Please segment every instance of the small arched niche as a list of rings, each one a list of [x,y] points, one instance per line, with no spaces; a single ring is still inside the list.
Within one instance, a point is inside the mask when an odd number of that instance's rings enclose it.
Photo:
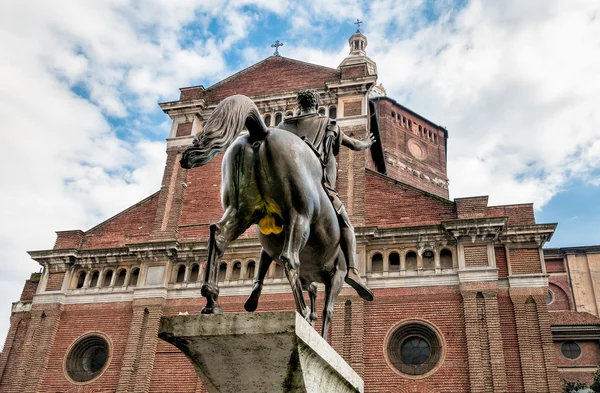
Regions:
[[[452,253],[450,250],[446,249],[442,249],[440,252],[440,267],[443,269],[451,269],[453,268],[453,264]]]
[[[412,251],[409,251],[406,255],[405,259],[406,261],[406,270],[411,271],[416,271],[417,269],[417,256],[416,252]]]
[[[389,256],[389,271],[399,271],[400,269],[400,255],[396,252],[392,252]]]
[[[383,272],[383,257],[381,253],[376,253],[372,256],[371,261],[371,272],[374,273],[379,273]]]

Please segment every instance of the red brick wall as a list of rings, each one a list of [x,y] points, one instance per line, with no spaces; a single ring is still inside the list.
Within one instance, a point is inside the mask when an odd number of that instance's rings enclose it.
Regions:
[[[518,347],[518,341],[516,323],[516,318],[512,302],[509,295],[508,290],[500,289],[498,292],[498,302],[499,316],[502,326],[502,338],[508,387],[509,393],[524,393],[523,379],[520,359]]]
[[[457,287],[432,287],[428,288],[411,288],[374,290],[375,300],[365,304],[365,312],[369,318],[365,318],[364,335],[364,353],[365,361],[363,377],[365,384],[365,392],[388,392],[413,385],[413,381],[398,374],[386,361],[384,355],[385,348],[384,343],[386,336],[398,322],[408,319],[424,319],[437,327],[441,332],[446,346],[442,365],[435,373],[414,383],[422,387],[430,387],[431,391],[453,393],[470,392],[469,385],[466,337],[465,333],[461,295]]]
[[[545,261],[546,269],[547,273],[561,273],[566,272],[564,259],[560,258],[561,259],[546,259]]]
[[[41,273],[33,273],[30,278],[31,279],[26,280],[25,284],[20,297],[20,301],[31,301],[37,290],[41,277]]]
[[[361,64],[359,65],[349,66],[345,66],[341,68],[341,78],[344,79],[352,79],[365,76],[367,75],[367,69],[366,64]]]
[[[196,86],[198,87],[192,87],[184,88],[180,89],[180,100],[182,101],[203,98],[204,94],[204,88],[200,86]]]
[[[453,203],[447,202],[440,198],[427,194],[398,182],[367,170],[365,180],[366,194],[365,198],[366,210],[366,225],[376,225],[382,227],[400,227],[438,224],[444,220],[457,219]]]
[[[535,224],[535,219],[534,215],[533,204],[522,204],[518,205],[492,206],[487,208],[487,217],[508,217],[508,221],[509,225],[516,225]]]
[[[597,367],[600,363],[600,346],[597,341],[584,341],[576,340],[575,342],[581,347],[581,355],[576,359],[571,360],[563,356],[561,350],[561,346],[565,341],[560,341],[554,342],[554,347],[556,355],[558,367]]]
[[[48,279],[45,290],[48,291],[57,291],[61,289],[64,280],[65,274],[65,272],[58,272],[54,273],[50,273]],[[37,289],[37,284],[36,287]]]
[[[111,359],[108,367],[101,377],[90,383],[85,385],[89,391],[111,393],[116,391],[120,373],[123,355],[131,321],[131,302],[118,303],[77,305],[64,306],[55,342],[48,355],[48,369],[42,377],[43,381],[43,392],[53,392],[64,391],[66,387],[74,387],[64,375],[64,360],[70,346],[81,336],[90,332],[100,332],[109,338],[111,346]]]
[[[361,115],[362,113],[362,103],[360,102],[349,102],[344,104],[344,117],[354,116]]]
[[[483,196],[481,197],[463,198],[459,198],[455,199],[457,214],[459,219],[463,219],[480,218],[485,217],[487,212],[488,196]]]
[[[504,278],[508,276],[508,267],[507,263],[505,247],[503,246],[499,246],[494,248],[495,252],[496,265],[498,269],[498,277],[500,278]]]
[[[84,249],[90,249],[114,247],[121,247],[129,243],[144,242],[148,240],[148,236],[151,231],[155,216],[159,194],[157,192],[145,200],[124,211],[87,232],[82,247]]]
[[[192,128],[193,123],[189,122],[191,123],[182,123],[178,124],[176,133],[176,137],[186,136],[191,134]]]
[[[509,260],[510,260],[511,271],[513,275],[518,274],[524,274],[541,273],[541,262],[540,258],[539,249],[535,248],[529,249],[515,249],[509,250],[510,254]]]
[[[273,56],[239,73],[232,76],[227,80],[208,88],[206,92],[206,98],[211,101],[217,101],[234,94],[243,94],[248,96],[278,93],[305,88],[321,88],[325,85],[325,81],[339,80],[339,74],[337,70],[276,56]]]
[[[465,263],[466,267],[483,267],[488,266],[488,262],[487,247],[485,246],[470,246],[468,247],[464,247]]]
[[[571,306],[572,302],[571,300],[570,289],[568,285],[568,277],[564,276],[555,276],[553,275],[549,277],[549,290],[551,290],[553,296],[553,300],[548,306],[549,310],[554,311],[567,310],[571,310]]]
[[[84,232],[80,230],[73,230],[69,231],[60,231],[56,232],[57,234],[57,238],[55,242],[54,249],[62,249],[79,248],[83,239]]]

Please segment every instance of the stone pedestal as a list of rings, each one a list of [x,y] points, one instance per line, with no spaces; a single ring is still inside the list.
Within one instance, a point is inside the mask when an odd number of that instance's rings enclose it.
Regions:
[[[209,393],[305,392],[310,393],[333,392],[364,392],[364,383],[360,377],[298,313],[292,312],[229,313],[218,315],[186,315],[162,317],[158,336],[180,349],[191,361]]]

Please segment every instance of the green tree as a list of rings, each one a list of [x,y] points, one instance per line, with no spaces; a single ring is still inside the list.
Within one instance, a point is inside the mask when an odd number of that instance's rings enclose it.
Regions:
[[[563,387],[562,393],[577,393],[581,390],[587,388],[587,384],[580,382],[567,382],[567,381],[563,379],[564,386]]]
[[[594,379],[591,385],[590,384],[590,389],[595,393],[600,393],[600,367],[594,374]]]

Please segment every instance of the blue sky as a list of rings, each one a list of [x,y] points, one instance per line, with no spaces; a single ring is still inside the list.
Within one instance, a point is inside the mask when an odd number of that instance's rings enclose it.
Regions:
[[[363,20],[362,32],[368,37],[367,54],[378,64],[379,79],[391,97],[449,130],[448,162],[451,198],[490,194],[490,204],[535,202],[538,222],[560,222],[550,246],[600,244],[600,116],[597,107],[600,97],[600,6],[596,1],[520,0],[505,1],[391,0],[312,2],[309,7],[294,1],[246,0],[185,1],[169,0],[38,1],[22,2],[9,0],[0,4],[0,147],[2,192],[0,198],[0,340],[6,332],[11,302],[18,299],[25,278],[40,268],[24,251],[52,248],[56,230],[88,229],[159,189],[165,157],[165,142],[170,123],[156,103],[178,99],[179,87],[213,83],[271,55],[273,41],[282,40],[281,55],[336,68],[348,52],[347,39],[356,30],[355,19]]]

